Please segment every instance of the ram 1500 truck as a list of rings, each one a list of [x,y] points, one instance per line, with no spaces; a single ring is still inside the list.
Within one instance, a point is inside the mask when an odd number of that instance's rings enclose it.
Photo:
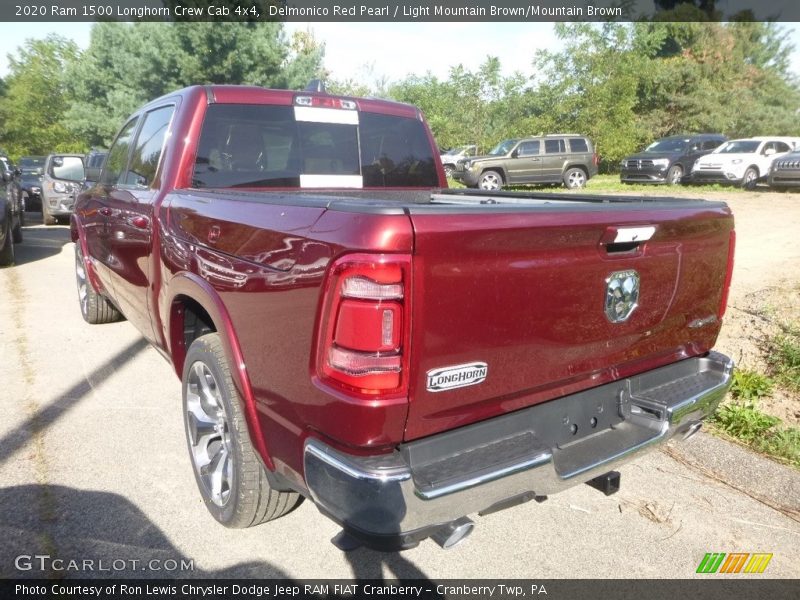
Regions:
[[[181,379],[187,444],[199,490],[212,516],[228,527],[249,527],[287,514],[305,497],[343,528],[339,547],[409,548],[429,537],[448,548],[473,529],[468,515],[489,513],[587,482],[609,494],[618,487],[617,465],[670,438],[692,435],[725,395],[731,380],[732,360],[712,350],[724,315],[733,262],[734,224],[730,209],[722,202],[448,190],[434,141],[418,108],[393,102],[238,86],[196,86],[156,99],[131,116],[113,142],[98,184],[80,195],[71,222],[81,312],[88,323],[109,322],[124,315],[170,362]]]

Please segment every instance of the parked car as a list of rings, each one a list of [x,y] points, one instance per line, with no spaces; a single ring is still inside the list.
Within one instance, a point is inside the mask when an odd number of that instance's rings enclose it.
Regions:
[[[44,225],[55,225],[59,218],[69,217],[72,213],[77,195],[81,190],[82,184],[85,178],[84,160],[83,155],[73,154],[51,154],[47,158],[44,170],[42,192],[42,216]]]
[[[466,145],[453,148],[441,154],[440,157],[445,173],[449,178],[456,167],[459,161],[476,155],[477,151],[477,145]]]
[[[8,238],[12,242],[7,242],[5,237],[2,238],[2,245],[0,245],[0,264],[13,264],[13,249],[12,244],[21,243],[23,239],[22,228],[24,224],[24,207],[17,182],[19,171],[9,157],[0,155],[0,199],[3,203],[0,207],[0,231],[10,232]]]
[[[759,180],[767,176],[771,163],[777,158],[800,146],[800,138],[772,136],[763,136],[744,139],[729,140],[709,154],[700,158],[696,161],[691,174],[691,181],[695,183],[726,183],[738,185],[745,188],[753,188]]]
[[[770,187],[779,188],[795,188],[800,187],[800,149],[798,149],[773,160],[767,178],[767,182]]]
[[[697,134],[695,135],[675,135],[660,139],[647,146],[644,151],[625,158],[621,163],[620,182],[625,183],[657,183],[674,185],[682,182],[684,178],[689,176],[697,159],[711,152],[727,140],[726,136],[719,134]]]
[[[485,190],[500,190],[504,185],[525,184],[563,184],[568,188],[582,188],[590,178],[597,174],[598,158],[588,137],[572,134],[554,134],[545,136],[507,140],[500,143],[487,155],[470,158],[460,161],[452,174],[453,178],[469,187],[475,187]]]
[[[46,158],[43,156],[27,156],[20,159],[18,165],[20,172],[18,183],[22,196],[22,200],[25,210],[30,211],[37,210],[41,210],[41,203],[42,179]]]
[[[644,450],[694,434],[730,388],[733,364],[712,349],[722,324],[733,265],[734,220],[723,202],[567,195],[449,190],[430,131],[416,107],[392,102],[250,87],[209,85],[187,88],[152,101],[128,118],[110,149],[99,184],[80,194],[71,221],[80,312],[88,323],[106,323],[123,315],[162,353],[182,382],[186,446],[200,495],[212,516],[227,527],[250,527],[281,517],[307,498],[340,526],[339,547],[410,548],[429,537],[450,548],[473,529],[468,515],[493,512],[587,482],[609,494],[619,489],[618,465]],[[560,136],[538,140],[568,145],[584,138]],[[148,469],[139,460],[128,468]]]

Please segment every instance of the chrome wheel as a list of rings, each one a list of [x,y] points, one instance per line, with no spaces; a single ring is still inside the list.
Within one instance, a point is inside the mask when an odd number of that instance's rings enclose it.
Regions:
[[[76,253],[76,277],[79,297],[80,309],[84,319],[88,314],[88,286],[86,271],[81,252],[79,249]]]
[[[751,189],[755,187],[757,178],[758,176],[756,170],[751,167],[747,169],[743,177],[742,183],[742,187],[747,189]]]
[[[194,467],[209,499],[217,506],[222,507],[226,505],[230,497],[233,475],[233,462],[231,440],[228,420],[218,383],[208,366],[200,360],[192,364],[189,370],[186,390],[187,432],[189,437],[190,449]]]
[[[572,189],[581,188],[585,185],[586,181],[586,175],[582,169],[574,168],[568,171],[565,176],[565,184],[567,188]]]
[[[479,185],[480,189],[487,190],[499,190],[502,186],[502,178],[497,172],[493,171],[489,171],[481,175]]]
[[[674,166],[668,170],[667,183],[670,185],[676,185],[682,182],[683,174],[683,169],[679,166]]]

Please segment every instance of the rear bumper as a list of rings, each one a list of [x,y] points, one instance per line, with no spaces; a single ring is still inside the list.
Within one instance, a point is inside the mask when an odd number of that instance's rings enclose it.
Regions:
[[[650,169],[631,169],[623,168],[620,173],[620,180],[624,183],[666,183],[666,178],[668,169],[658,169],[654,168]]]
[[[645,450],[672,437],[696,431],[701,421],[713,412],[730,387],[733,368],[732,359],[714,352],[704,357],[690,359],[506,415],[406,444],[389,455],[365,457],[345,454],[313,438],[306,441],[304,456],[306,486],[320,510],[353,534],[374,547],[389,549],[411,546],[445,524],[475,512],[489,512],[537,497],[555,493],[605,474]]]

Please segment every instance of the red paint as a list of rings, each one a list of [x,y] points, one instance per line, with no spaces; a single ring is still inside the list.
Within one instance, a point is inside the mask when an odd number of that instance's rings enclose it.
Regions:
[[[87,258],[87,271],[94,286],[113,298],[181,373],[186,353],[183,326],[184,304],[188,299],[205,309],[222,338],[234,380],[245,408],[251,438],[267,466],[301,482],[303,441],[311,435],[355,454],[387,452],[402,442],[501,414],[708,351],[716,340],[720,322],[690,330],[688,323],[718,313],[725,302],[733,244],[731,212],[714,204],[673,208],[664,204],[615,206],[603,211],[586,211],[579,203],[567,210],[496,210],[492,207],[416,212],[413,202],[374,201],[386,210],[334,210],[324,190],[302,195],[323,197],[323,202],[299,204],[297,195],[279,190],[220,190],[191,190],[191,178],[198,142],[208,102],[293,104],[297,92],[244,87],[195,86],[150,103],[143,112],[170,102],[177,107],[152,190],[109,190],[108,200],[89,192],[79,198],[73,230]],[[611,272],[635,269],[641,276],[640,304],[626,323],[610,323],[603,314],[605,279]],[[392,374],[349,379],[326,362],[333,344],[350,351],[398,357],[400,370]],[[473,361],[489,363],[487,380],[482,384],[434,394],[426,391],[426,371]],[[380,285],[402,283],[403,296],[379,301],[343,296],[341,284],[347,275],[363,275]],[[656,235],[630,253],[608,253],[608,235],[618,227],[657,225]],[[423,119],[414,106],[369,99],[354,99],[359,110]],[[371,200],[370,189],[347,194]],[[391,322],[389,340],[383,337],[384,318]],[[445,175],[438,164],[439,184],[446,188]],[[92,264],[99,261],[105,268],[96,274]]]

